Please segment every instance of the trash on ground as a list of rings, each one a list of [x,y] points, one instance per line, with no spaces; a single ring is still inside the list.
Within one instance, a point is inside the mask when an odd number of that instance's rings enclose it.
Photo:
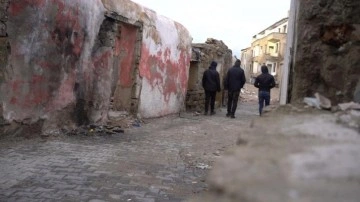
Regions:
[[[316,98],[310,97],[305,97],[304,100],[304,104],[305,102],[308,106],[318,108],[316,109],[321,109],[320,104]]]
[[[208,165],[203,163],[198,163],[196,166],[196,168],[205,170],[206,169],[211,169],[211,166]]]
[[[331,109],[332,105],[331,106],[331,101],[327,98],[318,93],[315,93],[315,97],[305,97],[303,101],[308,105],[308,106],[317,108],[318,109]]]

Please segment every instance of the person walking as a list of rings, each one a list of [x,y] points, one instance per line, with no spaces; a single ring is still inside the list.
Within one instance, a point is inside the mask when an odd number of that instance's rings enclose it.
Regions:
[[[216,92],[220,92],[220,78],[219,74],[216,69],[217,65],[217,62],[213,61],[212,61],[209,68],[203,73],[202,82],[202,87],[204,88],[205,92],[205,113],[203,114],[207,115],[208,114],[209,106],[210,104],[210,115],[214,115],[215,113],[215,109],[214,111],[215,104]]]
[[[260,117],[262,114],[262,112],[265,102],[265,106],[268,106],[270,103],[270,91],[274,86],[275,88],[275,80],[273,76],[268,72],[268,68],[266,65],[262,65],[261,68],[261,72],[263,73],[256,77],[255,81],[254,86],[259,89],[258,92],[259,109],[259,113]]]
[[[241,87],[242,89],[246,81],[244,70],[240,67],[241,63],[242,62],[238,59],[234,62],[234,66],[229,69],[225,78],[224,83],[225,90],[229,90],[228,91],[227,114],[225,115],[228,117],[235,118],[235,114],[237,107],[238,100],[240,93]]]

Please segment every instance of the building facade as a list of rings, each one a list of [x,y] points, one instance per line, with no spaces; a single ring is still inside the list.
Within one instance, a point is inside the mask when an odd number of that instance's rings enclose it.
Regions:
[[[245,75],[247,82],[251,83],[252,81],[251,77],[252,75],[253,70],[252,69],[253,64],[252,55],[252,48],[250,47],[246,48],[241,50],[241,57],[240,59],[242,64],[241,65],[244,70],[245,74]]]
[[[243,62],[243,66],[246,71],[246,74],[249,75],[248,80],[253,83],[254,78],[261,73],[260,67],[264,64],[268,66],[270,75],[271,74],[274,76],[277,84],[279,84],[281,79],[282,69],[284,62],[284,57],[286,44],[287,34],[288,18],[286,17],[277,22],[253,36],[251,46],[250,48],[244,49],[242,51],[242,57],[245,62]],[[251,50],[251,60],[249,57],[249,53]]]

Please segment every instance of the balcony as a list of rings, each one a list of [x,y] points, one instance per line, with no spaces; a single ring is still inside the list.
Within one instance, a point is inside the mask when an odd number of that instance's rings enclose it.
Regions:
[[[280,59],[280,54],[278,53],[274,53],[270,54],[268,53],[266,54],[265,55],[265,60],[270,61],[274,61],[274,62]]]
[[[274,43],[284,40],[286,40],[286,33],[282,33],[274,32],[266,36],[267,41]]]
[[[267,54],[262,54],[258,56],[252,57],[252,62],[253,62],[262,63],[260,64],[267,62],[265,61],[277,62],[281,62],[283,60],[283,56],[279,53],[275,53],[269,54],[271,53],[265,53]]]

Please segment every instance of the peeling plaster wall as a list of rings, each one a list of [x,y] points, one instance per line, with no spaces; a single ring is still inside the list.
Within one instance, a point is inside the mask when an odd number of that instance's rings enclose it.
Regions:
[[[331,0],[327,1],[323,0],[297,0],[296,5],[298,6],[297,13],[295,40],[297,42],[295,46],[294,59],[293,86],[291,102],[301,101],[306,96],[313,96],[316,91],[331,99],[333,105],[342,102],[355,101],[360,102],[359,94],[360,76],[360,1],[356,0]]]
[[[48,129],[71,126],[75,123],[80,124],[86,124],[90,122],[102,122],[106,120],[112,94],[116,84],[128,86],[130,78],[113,76],[130,70],[123,66],[132,61],[116,61],[120,53],[118,48],[124,44],[101,34],[101,29],[108,29],[116,34],[118,27],[104,26],[108,18],[105,13],[114,12],[118,15],[124,17],[130,24],[138,22],[143,24],[142,36],[140,47],[141,51],[137,66],[138,70],[134,78],[134,92],[129,99],[137,99],[139,104],[136,110],[141,117],[155,117],[178,112],[182,106],[186,91],[191,51],[191,38],[187,30],[181,25],[167,18],[158,15],[153,11],[127,0],[76,0],[14,0],[9,3],[7,29],[9,45],[9,56],[1,58],[1,62],[7,59],[1,70],[0,88],[1,92],[0,99],[4,117],[7,121],[30,124],[41,122]],[[123,65],[120,70],[113,67],[116,62]]]
[[[73,116],[76,100],[81,97],[82,101],[89,100],[94,91],[93,73],[95,68],[93,63],[92,50],[100,25],[103,20],[104,8],[100,1],[89,2],[85,0],[74,1],[68,0],[38,0],[34,1],[24,0],[15,0],[10,2],[8,13],[7,31],[10,49],[8,61],[5,67],[5,78],[1,82],[1,101],[3,105],[3,115],[6,120],[21,123],[32,124],[44,120],[54,121],[59,125],[67,124]],[[63,109],[68,111],[64,116]]]
[[[141,52],[141,57],[139,67],[139,75],[141,78],[141,89],[138,114],[143,117],[156,117],[179,112],[184,105],[184,101],[187,87],[188,76],[191,54],[191,43],[192,39],[187,30],[180,24],[162,16],[157,15],[154,11],[140,6],[130,1],[120,0],[103,0],[105,6],[108,10],[120,13],[126,13],[125,17],[132,21],[140,21],[144,23],[143,34],[143,38]]]

